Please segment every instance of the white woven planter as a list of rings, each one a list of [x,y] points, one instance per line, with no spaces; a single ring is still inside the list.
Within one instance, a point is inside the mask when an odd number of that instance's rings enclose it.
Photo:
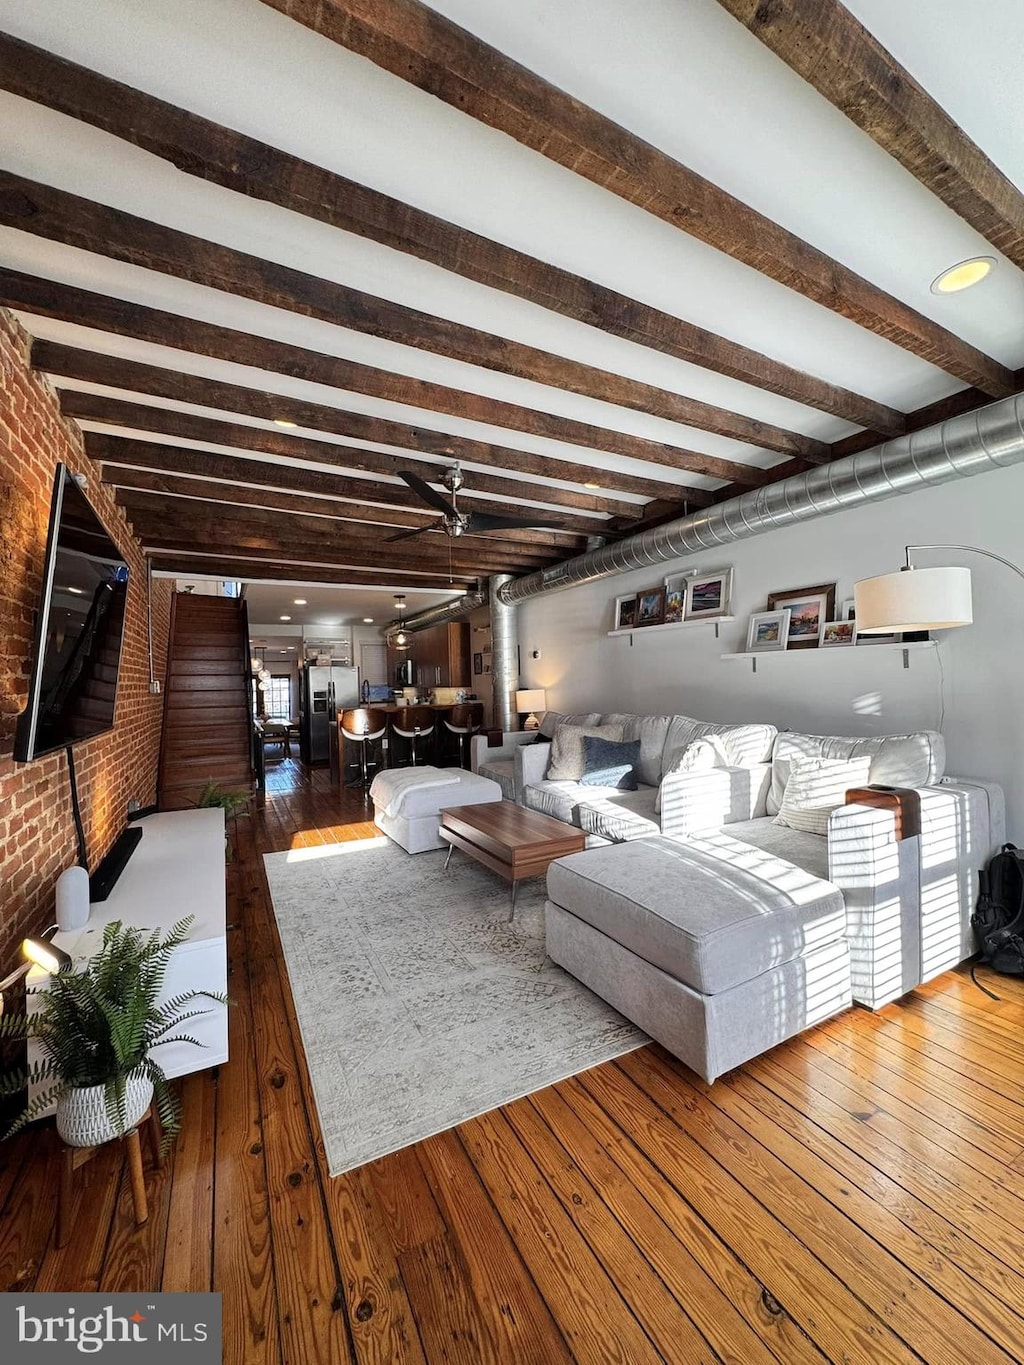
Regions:
[[[58,1099],[56,1111],[56,1124],[59,1135],[67,1145],[78,1147],[94,1146],[120,1136],[110,1121],[104,1101],[105,1086],[99,1086],[67,1090]],[[125,1098],[127,1117],[126,1132],[133,1128],[149,1106],[153,1093],[153,1083],[147,1076],[135,1074],[126,1079]]]

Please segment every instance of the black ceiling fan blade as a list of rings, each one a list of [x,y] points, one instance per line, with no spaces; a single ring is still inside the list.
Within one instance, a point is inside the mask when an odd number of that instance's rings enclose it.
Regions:
[[[474,512],[468,518],[464,533],[471,534],[493,530],[534,528],[541,529],[564,529],[564,523],[546,520],[542,518],[514,517],[498,514],[478,513]]]
[[[390,543],[402,540],[416,536],[425,532],[438,529],[443,526],[443,523],[434,522],[424,526],[404,530],[394,535],[385,538],[384,543]]]
[[[440,493],[418,475],[409,471],[398,471],[398,476],[422,499],[430,505],[440,511],[447,517],[453,517],[457,514],[454,506]]]

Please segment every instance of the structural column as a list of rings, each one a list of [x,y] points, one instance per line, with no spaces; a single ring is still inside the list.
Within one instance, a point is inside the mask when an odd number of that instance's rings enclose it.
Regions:
[[[517,728],[517,715],[514,704],[514,694],[519,682],[519,670],[516,604],[506,604],[500,597],[500,589],[514,577],[509,574],[491,575],[488,581],[492,642],[491,646],[493,703],[494,724],[503,731],[511,731]]]

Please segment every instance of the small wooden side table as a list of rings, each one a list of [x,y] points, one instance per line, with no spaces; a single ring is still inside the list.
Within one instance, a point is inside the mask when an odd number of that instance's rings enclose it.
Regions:
[[[135,1127],[121,1139],[111,1139],[126,1142],[136,1224],[141,1225],[148,1220],[148,1206],[145,1188],[139,1128],[147,1124],[152,1144],[155,1168],[161,1169],[163,1161],[161,1151],[162,1131],[156,1107],[151,1104]],[[78,1147],[65,1145],[63,1149],[58,1200],[57,1229],[57,1248],[63,1248],[70,1239],[72,1222],[72,1189],[74,1172],[88,1161],[100,1150],[100,1146]]]

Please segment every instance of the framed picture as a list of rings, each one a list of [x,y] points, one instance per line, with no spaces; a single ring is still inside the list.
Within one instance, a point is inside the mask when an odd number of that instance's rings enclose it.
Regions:
[[[483,672],[483,656],[481,652],[473,652],[473,675],[481,675]]]
[[[664,623],[680,622],[683,620],[685,601],[685,589],[680,586],[670,586],[666,585],[665,594]]]
[[[843,600],[838,616],[840,620],[847,621],[855,621],[855,599],[851,597]]]
[[[729,614],[733,571],[729,568],[724,570],[698,574],[687,579],[686,585],[685,620],[712,618]]]
[[[615,624],[615,629],[627,629],[632,627],[636,624],[637,594],[632,594],[627,596],[621,596],[616,599]]]
[[[636,615],[635,624],[639,627],[661,624],[664,618],[666,592],[664,586],[642,591],[636,595]]]
[[[854,621],[846,619],[831,621],[826,621],[822,623],[819,646],[825,648],[847,646],[854,645],[856,638],[856,629]]]
[[[790,612],[787,648],[817,648],[823,622],[835,620],[835,583],[784,591],[774,592],[768,595],[767,608],[773,610],[788,607]]]
[[[783,650],[787,648],[790,620],[790,612],[788,608],[775,611],[755,613],[751,615],[748,628],[747,647],[748,652],[765,652]]]

